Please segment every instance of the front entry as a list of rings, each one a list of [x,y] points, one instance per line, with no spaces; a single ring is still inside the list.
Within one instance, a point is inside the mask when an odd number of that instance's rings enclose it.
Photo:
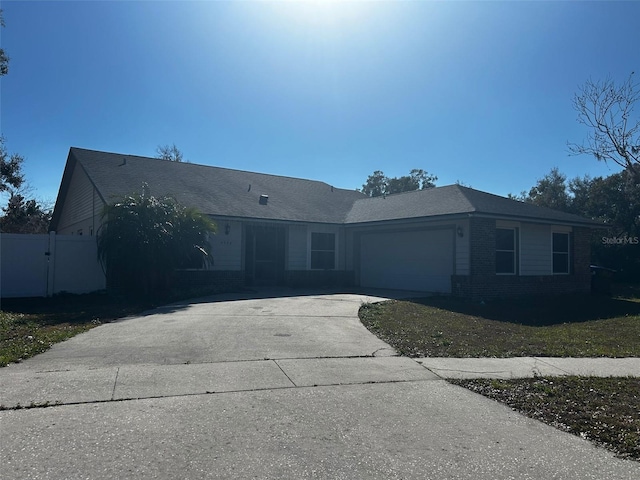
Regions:
[[[257,226],[247,226],[245,230],[245,284],[249,286],[265,286],[280,285],[284,284],[285,242],[285,227]]]

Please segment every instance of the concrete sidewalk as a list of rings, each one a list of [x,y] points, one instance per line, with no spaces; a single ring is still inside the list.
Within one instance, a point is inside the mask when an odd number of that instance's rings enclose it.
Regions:
[[[453,379],[493,378],[500,379],[529,378],[537,376],[564,376],[568,375],[583,376],[612,377],[640,376],[640,358],[574,358],[540,357],[488,358],[416,358],[415,360],[429,370],[442,378]]]
[[[94,328],[20,364],[0,369],[0,424],[1,478],[133,478],[280,478],[467,479],[640,479],[640,463],[622,460],[584,440],[518,414],[505,406],[447,382],[446,378],[492,377],[499,378],[539,375],[627,375],[639,372],[638,359],[567,359],[545,358],[485,359],[405,358],[364,328],[357,315],[361,303],[388,298],[384,295],[267,292],[259,298],[244,296],[217,297],[167,306],[144,314]]]
[[[288,358],[189,364],[157,365],[129,365],[50,371],[17,371],[10,369],[0,372],[0,407],[7,409],[22,407],[101,402],[162,397],[322,386],[353,385],[375,383],[416,382],[446,379],[462,379],[485,378],[509,379],[539,376],[564,376],[569,375],[610,377],[640,376],[640,358],[562,358],[540,357],[494,358],[410,358],[394,356],[371,356],[308,358]]]

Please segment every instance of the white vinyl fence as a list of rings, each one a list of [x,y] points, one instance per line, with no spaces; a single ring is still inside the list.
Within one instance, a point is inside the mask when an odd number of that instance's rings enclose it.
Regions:
[[[18,234],[0,234],[0,297],[6,298],[15,297],[43,297],[65,292],[79,294],[106,289],[106,278],[97,257],[96,237],[75,235],[57,235],[53,232],[49,234],[36,235]]]

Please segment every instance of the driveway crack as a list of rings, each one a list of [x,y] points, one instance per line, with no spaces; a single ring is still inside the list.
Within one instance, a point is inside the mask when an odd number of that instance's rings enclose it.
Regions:
[[[113,401],[115,398],[115,393],[120,367],[117,367],[114,383],[112,391],[112,395],[111,400]]]
[[[272,360],[278,367],[287,378],[292,384],[294,387],[298,387],[289,376],[281,366],[276,360]]]

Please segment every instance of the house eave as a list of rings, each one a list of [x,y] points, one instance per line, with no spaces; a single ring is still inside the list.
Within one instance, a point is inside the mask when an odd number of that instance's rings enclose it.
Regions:
[[[531,217],[519,215],[500,214],[477,212],[473,212],[466,215],[470,218],[472,217],[481,218],[489,218],[499,220],[519,221],[520,222],[542,224],[550,224],[592,228],[606,228],[607,225],[599,222],[587,219],[583,221],[566,219],[557,219],[547,218]]]
[[[463,213],[459,213],[427,216],[411,217],[360,222],[348,222],[343,225],[350,228],[366,227],[370,227],[382,225],[409,224],[415,223],[434,222],[458,220],[464,220],[468,218],[469,213],[465,212]]]
[[[278,225],[307,225],[311,224],[335,226],[345,226],[345,222],[327,222],[308,220],[301,220],[283,219],[260,217],[255,217],[231,215],[226,215],[211,213],[205,214],[215,220],[226,221],[260,223]]]

